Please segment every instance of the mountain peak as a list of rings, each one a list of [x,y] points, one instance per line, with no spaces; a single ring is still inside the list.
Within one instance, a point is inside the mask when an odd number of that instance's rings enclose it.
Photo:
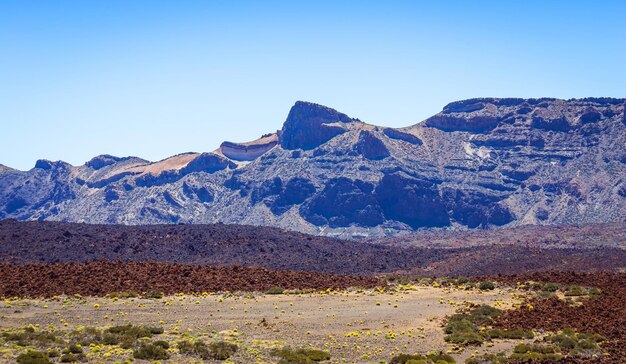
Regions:
[[[307,150],[312,149],[324,143],[334,137],[346,131],[345,128],[339,125],[328,125],[338,123],[349,123],[353,121],[350,117],[331,108],[321,105],[313,103],[301,101],[297,101],[291,109],[281,131],[281,137],[280,139],[282,147],[286,149],[302,149]]]

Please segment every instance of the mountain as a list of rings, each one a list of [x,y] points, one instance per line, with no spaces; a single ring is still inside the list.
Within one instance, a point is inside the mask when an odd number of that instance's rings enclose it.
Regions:
[[[156,162],[130,157],[98,156],[79,167],[60,161],[38,160],[32,170],[22,171],[0,166],[0,218],[116,224],[193,223],[230,223],[273,226],[313,234],[349,237],[390,235],[422,228],[468,229],[533,224],[549,225],[554,224],[620,222],[626,217],[626,99],[594,98],[564,100],[547,98],[537,99],[512,99],[480,98],[449,103],[440,113],[407,128],[391,128],[371,125],[324,106],[298,101],[291,109],[281,130],[247,143],[224,142],[217,150],[207,153],[185,153]]]

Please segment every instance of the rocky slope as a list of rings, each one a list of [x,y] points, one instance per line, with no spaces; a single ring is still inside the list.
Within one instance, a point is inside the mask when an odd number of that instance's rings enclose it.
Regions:
[[[474,99],[450,103],[439,114],[410,127],[398,129],[370,125],[324,106],[303,102],[294,104],[280,132],[246,143],[226,142],[212,153],[186,153],[153,163],[134,157],[97,156],[80,167],[40,159],[29,172],[0,167],[0,218],[15,218],[19,220],[47,220],[115,224],[192,223],[238,223],[273,226],[309,233],[350,237],[386,235],[423,228],[447,228],[460,229],[539,224],[591,223],[624,221],[626,214],[626,136],[625,99],[590,98],[569,100],[549,99]]]

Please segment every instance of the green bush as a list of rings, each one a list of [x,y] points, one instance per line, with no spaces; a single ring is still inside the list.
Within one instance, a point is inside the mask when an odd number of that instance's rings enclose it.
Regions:
[[[545,283],[541,288],[542,291],[547,292],[554,292],[558,291],[559,287],[560,286],[554,283]]]
[[[564,295],[567,296],[581,296],[585,295],[585,293],[580,287],[576,286],[572,286],[567,289]]]
[[[51,363],[47,354],[42,352],[30,350],[25,353],[23,353],[17,356],[16,360],[18,364],[47,364]]]
[[[501,310],[495,308],[487,305],[483,305],[471,309],[469,312],[456,314],[448,318],[444,331],[447,334],[444,338],[447,342],[464,345],[481,345],[486,338],[490,337],[490,332],[481,332],[479,327],[493,323],[495,318],[501,314]]]
[[[63,354],[60,358],[60,362],[65,363],[70,363],[82,361],[85,357],[83,354],[65,353],[67,354]]]
[[[276,349],[272,351],[272,355],[276,356],[280,358],[279,364],[311,364],[323,361],[330,360],[331,356],[328,352],[320,350],[308,348],[300,349],[295,350],[289,347],[285,347],[281,349]]]
[[[497,354],[485,354],[471,358],[468,358],[465,362],[465,364],[503,364],[509,361],[507,357],[506,357],[504,353],[499,353]]]
[[[238,346],[235,344],[229,343],[222,341],[218,342],[214,342],[209,345],[209,349],[213,358],[219,360],[225,360],[229,358],[238,350]]]
[[[530,330],[517,329],[509,330],[495,329],[487,331],[487,336],[492,339],[530,339],[534,338],[534,333]]]
[[[194,344],[190,341],[181,341],[177,343],[177,347],[180,353],[184,355],[193,355],[194,353]]]
[[[161,334],[164,332],[163,328],[158,327],[154,327],[134,326],[131,324],[120,326],[115,326],[107,329],[105,332],[118,335],[123,336],[131,337],[136,339],[145,337],[148,338],[152,337],[154,335]]]
[[[124,299],[133,298],[139,297],[139,293],[135,291],[125,291],[121,292],[112,292],[108,293],[105,297],[110,298]]]
[[[455,360],[449,355],[441,352],[437,353],[432,353],[425,355],[420,355],[400,354],[393,357],[389,363],[390,364],[416,364],[414,363],[423,364],[454,364]]]
[[[282,294],[284,293],[284,289],[280,287],[272,287],[265,292],[267,294],[274,295],[278,294]]]
[[[157,345],[151,344],[143,344],[137,349],[133,352],[133,356],[135,359],[156,360],[165,360],[169,359],[169,355],[167,351],[162,347]]]
[[[83,352],[83,351],[82,347],[76,344],[71,344],[62,352],[65,354],[82,354]]]
[[[167,341],[161,340],[159,340],[152,343],[154,345],[159,346],[165,349],[169,349],[170,347],[169,343]]]
[[[455,344],[470,345],[480,346],[484,342],[485,338],[477,332],[473,331],[458,331],[444,337],[445,341],[451,343]]]
[[[565,329],[560,333],[548,336],[544,338],[545,341],[555,345],[563,350],[573,356],[586,357],[590,357],[601,352],[598,344],[605,339],[601,336],[596,334],[582,333],[577,333],[571,329]]]
[[[11,332],[6,332],[2,333],[1,337],[8,341],[12,341],[16,342],[19,346],[26,346],[31,345],[34,343],[45,344],[49,344],[62,342],[61,338],[57,338],[55,334],[49,332],[43,331],[37,332],[31,327],[27,327],[21,331]]]
[[[495,284],[492,282],[486,281],[482,281],[484,282],[480,282],[479,287],[480,290],[494,290],[495,288]]]
[[[163,298],[164,294],[163,292],[154,290],[150,290],[146,292],[145,292],[143,296],[144,298],[151,299],[159,299]]]
[[[211,359],[211,354],[208,347],[205,343],[201,341],[198,341],[193,344],[193,349],[192,353],[193,353],[198,356],[203,360],[207,360]]]
[[[70,332],[70,341],[77,343],[83,346],[87,346],[91,343],[99,343],[103,341],[103,336],[102,331],[96,328],[92,327],[87,327],[83,328]]]
[[[194,342],[188,341],[182,341],[177,343],[177,347],[180,353],[184,355],[194,355],[199,357],[204,360],[216,359],[217,360],[225,360],[229,358],[238,350],[238,346],[235,344],[229,343],[222,341],[212,343],[208,345],[201,341]]]

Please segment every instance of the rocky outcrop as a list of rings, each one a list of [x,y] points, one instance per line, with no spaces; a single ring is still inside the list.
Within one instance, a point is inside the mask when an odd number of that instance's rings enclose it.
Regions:
[[[174,169],[164,170],[156,174],[150,173],[145,173],[139,176],[135,179],[135,183],[139,186],[144,187],[158,186],[172,183],[177,181],[189,174],[196,172],[214,173],[228,168],[232,169],[236,168],[236,164],[226,158],[213,153],[202,153],[193,159],[185,166],[178,170]]]
[[[417,145],[423,145],[423,141],[416,136],[409,133],[403,132],[396,129],[388,128],[384,128],[383,132],[386,136],[392,139],[399,140],[412,144]]]
[[[370,131],[361,131],[359,135],[359,139],[354,148],[356,152],[362,155],[366,158],[372,160],[380,160],[385,158],[389,156],[390,154],[385,144]]]
[[[318,226],[345,227],[352,225],[367,226],[375,226],[381,224],[384,220],[381,209],[372,193],[374,185],[358,180],[353,181],[346,178],[336,178],[328,181],[325,185],[324,189],[314,196],[305,204],[301,207],[300,212],[306,220]]]
[[[456,131],[480,133],[486,132],[494,129],[499,124],[499,120],[496,116],[490,115],[475,115],[468,117],[452,114],[442,114],[440,115],[436,115],[425,121],[425,126],[436,128],[445,131]]]
[[[378,236],[425,228],[462,229],[484,229],[527,224],[546,224],[594,223],[623,221],[626,214],[626,127],[625,99],[593,98],[570,100],[549,99],[507,99],[481,98],[450,103],[438,114],[421,123],[402,129],[386,128],[369,125],[321,105],[299,102],[293,106],[281,131],[247,143],[224,143],[216,153],[184,153],[153,163],[133,157],[123,158],[101,155],[76,168],[64,162],[37,161],[35,168],[24,172],[0,166],[0,218],[15,218],[21,220],[59,220],[110,224],[201,223],[230,223],[274,226],[311,233],[348,237]]]
[[[100,155],[93,158],[84,164],[86,165],[86,166],[95,170],[98,170],[102,168],[116,163],[122,160],[122,158],[117,157],[105,154],[106,155]]]
[[[256,159],[273,148],[278,144],[278,138],[276,134],[271,134],[271,135],[262,137],[261,139],[247,143],[236,143],[225,141],[220,146],[220,152],[229,159],[239,161],[251,161]]]
[[[280,142],[282,147],[289,150],[296,149],[310,150],[323,144],[336,136],[346,132],[345,128],[339,125],[329,125],[339,123],[349,123],[353,120],[346,115],[324,106],[306,102],[298,101],[291,109],[282,129],[280,136]]]
[[[444,203],[440,196],[436,185],[430,182],[409,177],[400,173],[386,174],[381,180],[375,191],[375,197],[384,212],[386,218],[390,220],[395,220],[406,224],[413,228],[428,227],[441,227],[450,225],[450,220]]]

